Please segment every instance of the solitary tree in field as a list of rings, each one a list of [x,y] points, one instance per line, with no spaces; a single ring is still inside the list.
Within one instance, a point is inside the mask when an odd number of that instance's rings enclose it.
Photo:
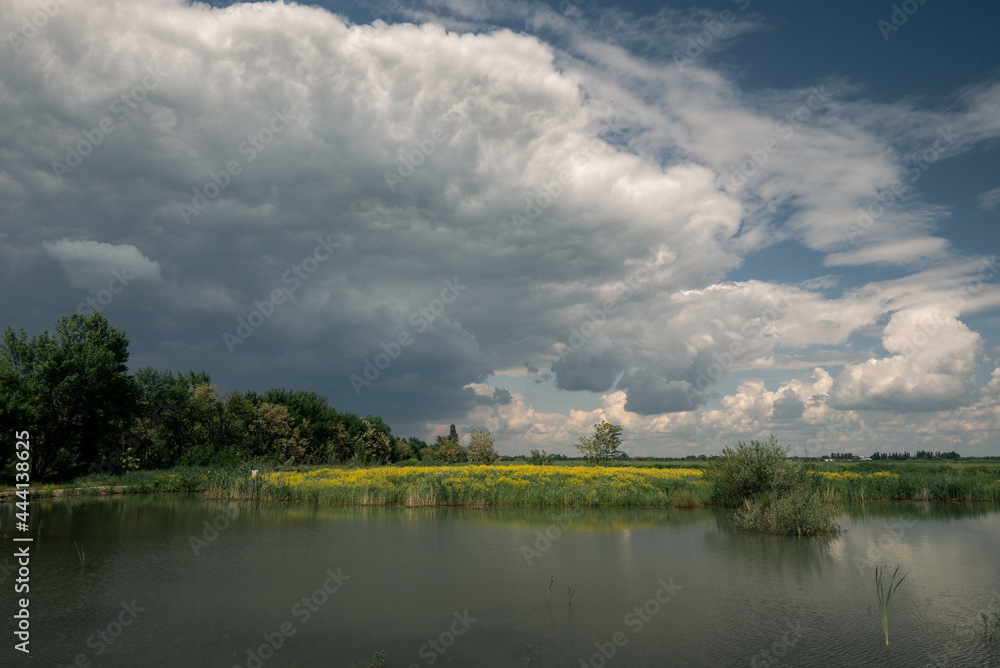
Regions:
[[[599,464],[609,460],[614,460],[624,454],[618,450],[621,444],[620,434],[623,428],[619,425],[615,425],[605,421],[594,425],[594,434],[590,437],[581,437],[579,444],[575,446],[585,458],[589,459],[595,464]]]
[[[472,431],[469,445],[467,449],[469,462],[476,464],[492,464],[497,460],[498,456],[494,449],[494,441],[489,430],[485,429],[476,429]]]

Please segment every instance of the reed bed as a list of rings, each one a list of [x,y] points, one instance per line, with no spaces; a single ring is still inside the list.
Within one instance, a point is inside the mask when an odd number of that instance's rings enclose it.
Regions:
[[[249,490],[238,481],[214,490],[229,498],[246,498],[252,490],[252,498],[279,501],[305,501],[320,504],[433,506],[600,506],[604,507],[697,506],[709,497],[709,491],[699,469],[646,469],[585,467],[471,466],[397,467],[361,469],[323,468],[305,472],[274,471],[262,473],[256,478],[255,489]]]
[[[714,468],[627,466],[598,467],[579,465],[541,466],[519,465],[398,466],[369,468],[333,467],[304,467],[295,471],[261,470],[253,477],[250,465],[231,468],[181,467],[168,470],[129,472],[119,476],[87,476],[66,484],[33,486],[32,493],[36,498],[69,495],[124,493],[202,493],[209,497],[361,505],[399,505],[413,507],[457,505],[659,507],[694,507],[714,504],[712,482]],[[947,501],[1000,502],[1000,465],[890,464],[830,466],[831,470],[817,470],[816,465],[806,465],[816,502],[867,501]],[[0,502],[13,495],[12,490],[0,493]]]
[[[819,479],[819,488],[825,499],[846,501],[1000,501],[1000,467],[986,466],[941,467],[904,465],[895,470],[865,471],[841,471],[837,472],[819,471],[814,473]]]

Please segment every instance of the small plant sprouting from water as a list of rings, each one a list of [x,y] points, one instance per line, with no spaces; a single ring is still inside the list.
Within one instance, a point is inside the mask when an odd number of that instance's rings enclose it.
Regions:
[[[385,654],[385,650],[379,650],[374,653],[372,661],[375,668],[382,668],[384,662]]]
[[[526,665],[530,667],[530,658],[532,650],[531,645],[527,646],[526,659]]]
[[[575,590],[569,587],[567,587],[568,603],[568,607],[571,607],[573,597],[575,593]]]
[[[551,594],[552,588],[554,581],[554,577],[550,575],[550,583],[548,589],[547,601],[549,601],[550,603],[551,598]]]
[[[80,562],[82,568],[86,566],[85,559],[85,554],[80,548],[75,541],[73,543],[76,548]]]
[[[876,587],[881,622],[884,632],[886,647],[889,647],[889,618],[891,610],[891,599],[893,594],[905,578],[906,574],[901,577],[899,581],[894,583],[899,567],[898,565],[893,573],[887,588],[884,588],[883,583],[886,567],[876,567],[875,571]]]

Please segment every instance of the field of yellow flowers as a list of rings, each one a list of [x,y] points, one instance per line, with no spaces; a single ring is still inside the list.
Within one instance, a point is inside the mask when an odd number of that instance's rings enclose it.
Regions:
[[[707,499],[709,491],[699,469],[685,468],[660,469],[621,467],[567,467],[508,465],[474,466],[390,467],[364,469],[322,468],[305,472],[276,471],[264,473],[248,492],[255,498],[275,500],[300,500],[320,503],[377,505],[400,504],[410,506],[456,505],[482,507],[490,505],[518,506],[697,506]]]
[[[298,470],[262,470],[254,476],[250,464],[232,468],[182,467],[158,471],[131,471],[119,476],[89,476],[64,484],[39,486],[38,495],[183,492],[204,494],[214,498],[302,501],[319,504],[437,506],[542,506],[683,507],[713,504],[711,463],[703,468],[657,468],[639,465],[599,467],[584,465],[515,465],[398,466],[367,468],[336,466]],[[996,464],[936,464],[903,462],[873,465],[806,465],[815,489],[825,501],[1000,501],[1000,467]],[[0,501],[14,492],[0,490]]]

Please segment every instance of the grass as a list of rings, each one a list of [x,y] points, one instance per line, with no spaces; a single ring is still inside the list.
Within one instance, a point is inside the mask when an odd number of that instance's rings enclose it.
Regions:
[[[39,498],[81,494],[142,493],[163,492],[202,493],[212,497],[336,504],[399,505],[414,507],[452,505],[482,507],[489,505],[532,506],[693,507],[704,505],[743,505],[714,498],[711,480],[721,467],[718,460],[664,463],[670,466],[653,466],[654,461],[595,468],[578,462],[561,462],[552,466],[510,465],[398,466],[377,468],[315,466],[281,470],[265,470],[251,478],[250,466],[222,469],[187,467],[158,471],[134,471],[118,476],[87,476],[62,485],[31,485],[32,497]],[[992,463],[882,462],[848,463],[795,463],[810,479],[816,495],[809,503],[851,501],[1000,501],[1000,465]],[[776,507],[774,521],[801,507],[789,502],[791,508]]]
[[[889,582],[888,588],[883,588],[883,580],[885,572],[885,568],[876,567],[875,571],[876,587],[881,622],[884,633],[886,647],[889,647],[889,618],[891,610],[891,600],[894,593],[905,578],[905,574],[899,581],[894,583],[899,567],[897,566]]]
[[[79,561],[80,559],[81,568],[84,568],[86,565],[84,552],[81,550],[75,541],[73,541],[74,546],[75,546],[78,553]]]
[[[824,503],[816,493],[805,490],[796,490],[776,500],[771,495],[764,495],[746,503],[734,513],[734,523],[742,529],[772,534],[806,536],[839,532],[839,526],[834,517],[834,508],[829,504]]]
[[[900,463],[867,463],[842,466],[832,470],[824,469],[815,470],[812,474],[818,478],[821,490],[831,498],[844,501],[1000,501],[1000,466],[976,464]]]
[[[698,505],[707,500],[709,492],[699,469],[648,469],[588,467],[563,468],[519,465],[503,466],[390,467],[363,469],[322,468],[304,472],[292,471],[261,472],[252,497],[267,500],[338,504],[425,506],[587,506],[622,507]],[[220,495],[230,498],[245,498],[248,490],[241,480],[218,488]]]

